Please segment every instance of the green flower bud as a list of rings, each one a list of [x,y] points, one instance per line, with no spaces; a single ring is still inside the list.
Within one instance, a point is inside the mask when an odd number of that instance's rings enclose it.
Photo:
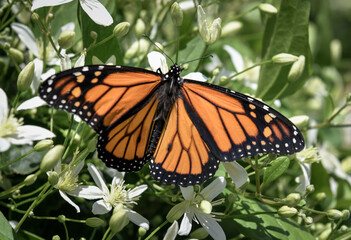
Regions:
[[[34,149],[36,152],[40,152],[48,150],[53,144],[53,140],[49,139],[44,139],[46,140],[42,140],[37,143],[34,147]]]
[[[309,225],[313,224],[313,218],[309,216],[307,217],[305,217],[304,220],[307,225]]]
[[[58,222],[63,223],[66,221],[66,217],[63,215],[59,215],[58,218]]]
[[[312,163],[319,162],[320,160],[320,156],[318,154],[318,149],[314,147],[310,147],[296,154],[298,160],[304,163]]]
[[[46,172],[50,170],[55,167],[58,162],[62,156],[64,152],[64,147],[61,145],[56,145],[56,146],[48,151],[43,158],[43,159],[40,165],[40,169],[42,172]]]
[[[58,183],[59,179],[59,174],[56,172],[50,172],[48,176],[48,180],[52,187],[53,186],[54,186]]]
[[[230,36],[236,33],[242,28],[243,24],[241,22],[237,21],[232,21],[223,26],[222,31],[221,37],[225,37]]]
[[[118,204],[120,205],[116,206],[110,219],[109,224],[111,231],[111,232],[115,234],[121,231],[129,222],[129,220],[124,209],[122,204]]]
[[[143,38],[138,41],[134,42],[128,50],[127,50],[125,54],[125,58],[129,59],[137,55],[137,54],[140,55],[140,56],[145,54],[146,53],[150,43],[146,40]]]
[[[346,173],[350,173],[351,171],[351,156],[349,156],[347,157],[341,161],[341,169]]]
[[[68,49],[71,48],[75,41],[75,39],[76,35],[74,31],[68,30],[61,32],[61,33],[58,38],[58,43],[60,47],[64,49]]]
[[[334,62],[339,61],[341,59],[342,51],[342,44],[340,40],[338,39],[333,39],[330,43],[330,45],[331,57]]]
[[[145,24],[143,20],[139,18],[140,19],[137,19],[135,26],[135,31],[138,38],[140,38],[143,33],[144,35],[145,31]]]
[[[278,10],[272,5],[267,3],[261,3],[261,5],[260,3],[258,7],[262,12],[266,12],[265,13],[274,15],[277,14]]]
[[[230,80],[229,78],[225,76],[221,76],[219,80],[219,85],[223,85],[222,86],[227,84]]]
[[[141,227],[139,227],[138,231],[138,235],[141,237],[143,237],[147,232],[147,230]]]
[[[35,12],[31,15],[31,19],[35,22],[38,22],[40,20],[40,16],[36,13]]]
[[[178,220],[184,213],[189,203],[186,201],[184,201],[174,206],[169,212],[166,217],[166,219],[170,222],[172,222]]]
[[[349,219],[350,215],[350,211],[346,209],[345,209],[343,210],[342,211],[342,215],[343,213],[342,220],[344,220],[345,221]]]
[[[25,91],[30,88],[30,86],[32,82],[34,76],[34,72],[35,66],[33,62],[30,62],[23,68],[19,74],[17,82],[17,87],[20,92]]]
[[[11,47],[9,50],[9,54],[10,56],[13,60],[14,61],[18,64],[23,62],[24,61],[24,57],[23,53],[19,50]]]
[[[90,33],[90,37],[95,40],[96,38],[97,40],[98,35],[95,31],[91,31]]]
[[[128,22],[122,22],[118,24],[114,27],[113,34],[117,37],[124,37],[129,31],[130,27],[130,23]]]
[[[52,238],[52,240],[60,240],[60,236],[58,235],[54,235]]]
[[[272,58],[273,63],[283,65],[287,65],[291,64],[295,62],[299,59],[297,56],[291,54],[285,53],[279,53],[281,54],[274,55]]]
[[[298,193],[292,193],[288,195],[285,200],[285,204],[286,204],[290,207],[294,207],[298,205],[301,200],[301,195]]]
[[[293,122],[298,128],[303,128],[308,126],[309,124],[309,120],[311,119],[307,116],[305,115],[301,115],[299,116],[295,116],[288,119]]]
[[[198,5],[197,13],[198,15],[198,19],[199,29],[200,35],[205,43],[209,45],[212,44],[220,38],[222,29],[221,26],[221,22],[222,22],[221,18],[218,18],[213,21],[212,24],[208,25],[207,22],[206,15],[201,5]]]
[[[340,228],[341,233],[342,232],[346,232],[348,229],[349,228],[345,225],[342,225]]]
[[[329,239],[329,237],[332,231],[332,230],[330,227],[326,229],[318,236],[318,240],[325,240]]]
[[[209,28],[210,32],[210,40],[206,43],[208,44],[212,44],[218,40],[221,36],[221,30],[222,32],[221,23],[222,22],[221,18],[218,18],[213,21]]]
[[[51,22],[55,17],[55,16],[51,11],[48,15],[48,18]]]
[[[327,212],[327,217],[331,220],[338,220],[343,217],[343,213],[341,211],[334,209],[329,209]]]
[[[31,174],[27,176],[24,181],[25,186],[27,186],[31,185],[36,181],[37,177],[35,174]]]
[[[208,201],[206,200],[202,200],[200,204],[200,209],[206,214],[210,214],[212,211],[212,204]]]
[[[171,7],[171,14],[172,20],[175,25],[179,27],[180,26],[182,25],[183,19],[183,12],[181,8],[177,2],[174,2]]]
[[[199,228],[194,231],[190,233],[189,238],[192,239],[204,239],[208,237],[209,233],[203,228]]]
[[[284,218],[288,218],[292,217],[298,213],[296,212],[298,212],[296,208],[286,206],[282,206],[278,211],[278,215]]]
[[[311,193],[315,191],[315,188],[313,184],[309,185],[306,187],[306,189],[307,193]]]
[[[319,202],[321,202],[325,200],[326,198],[326,193],[324,192],[320,192],[316,194],[316,200]]]
[[[215,68],[212,72],[213,77],[214,76],[218,76],[220,72],[219,68]]]
[[[105,221],[97,217],[90,217],[92,218],[87,218],[85,222],[86,225],[90,227],[95,228],[102,226],[104,226],[106,224]]]
[[[297,61],[292,64],[294,65],[292,65],[288,75],[288,80],[291,82],[293,82],[297,80],[302,74],[304,69],[305,63],[305,57],[306,56],[300,55]]]

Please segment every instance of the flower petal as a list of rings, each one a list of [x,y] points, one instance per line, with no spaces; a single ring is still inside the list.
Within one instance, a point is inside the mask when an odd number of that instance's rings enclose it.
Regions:
[[[245,184],[248,178],[248,175],[246,170],[240,164],[235,161],[233,162],[222,162],[223,165],[228,173],[232,179],[236,187],[238,188]]]
[[[74,203],[66,194],[67,193],[65,193],[60,190],[59,191],[59,192],[62,198],[72,206],[76,209],[77,213],[81,212],[80,211],[80,210],[79,206]]]
[[[200,192],[206,200],[210,201],[218,195],[223,191],[226,185],[226,181],[224,177],[218,177]]]
[[[183,217],[180,228],[178,232],[178,234],[182,236],[186,236],[189,235],[190,232],[192,227],[192,220],[194,216],[194,212],[186,212]]]
[[[76,67],[74,68],[80,67],[85,65],[85,58],[86,54],[84,51],[80,56],[75,63],[74,67]]]
[[[7,118],[8,112],[8,103],[7,96],[3,89],[1,87],[0,89],[0,123],[1,123],[3,119]]]
[[[38,96],[36,96],[34,97],[23,102],[23,103],[18,106],[17,111],[23,110],[34,109],[41,106],[47,105],[47,103]]]
[[[211,235],[214,240],[226,240],[226,238],[225,234],[223,230],[216,220],[211,217],[210,215],[202,213],[203,212],[196,212],[196,217],[199,221],[203,228]]]
[[[30,140],[34,141],[46,139],[55,137],[55,134],[48,130],[44,128],[32,125],[22,125],[24,126],[20,126],[16,129],[18,130],[17,136],[18,134],[18,138],[21,138]]]
[[[51,1],[45,0],[33,0],[32,5],[32,6],[31,10],[34,11],[34,10],[42,7],[51,6],[55,6],[70,2],[73,0],[49,0]]]
[[[175,240],[175,239],[177,235],[178,229],[179,231],[179,226],[177,221],[174,221],[173,223],[168,229],[163,239],[164,240]]]
[[[208,78],[206,76],[199,72],[193,72],[191,73],[190,73],[184,76],[183,78],[186,79],[190,79],[198,81],[206,82]]]
[[[230,46],[228,45],[224,45],[223,49],[229,54],[232,62],[237,72],[239,72],[243,71],[245,67],[244,66],[244,60],[241,54],[236,50]]]
[[[108,193],[109,191],[100,173],[93,164],[89,163],[88,164],[88,170],[97,186],[102,190],[104,194]]]
[[[152,70],[155,72],[159,69],[161,69],[161,72],[165,74],[168,72],[168,67],[166,59],[164,55],[159,52],[155,51],[151,51],[153,52],[148,53],[148,56],[147,54],[149,64]]]
[[[126,210],[125,208],[126,214],[130,221],[139,226],[140,227],[144,228],[146,230],[150,229],[149,228],[149,221],[138,213],[130,209],[126,208]]]
[[[193,198],[194,194],[194,190],[193,186],[189,186],[187,187],[180,187],[180,189],[185,200],[191,200]]]
[[[95,0],[80,0],[81,7],[83,8],[83,9],[94,22],[100,25],[107,26],[111,25],[113,22],[113,20],[111,16],[107,10],[99,1]]]
[[[144,184],[139,186],[138,186],[131,190],[128,195],[128,198],[131,199],[140,195],[148,188],[146,184]]]
[[[84,160],[82,161],[76,166],[72,169],[73,175],[74,177],[78,176],[79,173],[82,169],[84,166],[85,162]]]
[[[39,50],[38,46],[36,42],[36,39],[31,29],[25,25],[23,24],[17,23],[13,23],[12,22],[11,27],[17,34],[21,41],[36,57],[40,57],[39,54]],[[45,2],[49,2],[50,1],[44,0]]]
[[[79,186],[74,189],[75,190],[68,191],[66,192],[70,195],[87,199],[99,199],[103,198],[104,194],[103,193],[99,188],[95,186],[79,185]]]
[[[36,57],[33,61],[33,62],[35,66],[35,70],[33,79],[31,84],[32,94],[35,94],[40,84],[40,79],[43,69],[43,61],[37,58]]]
[[[306,187],[311,184],[310,183],[311,168],[310,164],[301,162],[300,164],[299,164],[303,173],[302,175],[296,178],[296,181],[300,183],[299,184],[296,188],[296,191],[303,194],[306,192]]]
[[[92,209],[92,213],[95,215],[101,215],[106,213],[112,210],[112,206],[108,203],[103,200],[100,200],[96,201],[93,205]]]
[[[8,150],[10,147],[10,142],[4,138],[1,138],[0,136],[0,152],[4,152]]]

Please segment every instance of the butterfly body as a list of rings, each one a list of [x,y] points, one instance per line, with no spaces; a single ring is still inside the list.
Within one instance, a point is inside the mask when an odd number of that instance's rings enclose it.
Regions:
[[[221,161],[228,162],[263,153],[291,154],[304,149],[304,139],[299,130],[287,119],[279,113],[262,102],[229,89],[206,83],[179,77],[182,69],[175,63],[165,75],[159,70],[155,72],[131,67],[102,65],[98,66],[88,66],[67,70],[52,76],[39,87],[39,94],[49,105],[78,115],[99,134],[97,146],[98,156],[108,166],[127,172],[140,170],[148,161],[152,178],[164,183],[185,186],[200,184],[214,175]]]

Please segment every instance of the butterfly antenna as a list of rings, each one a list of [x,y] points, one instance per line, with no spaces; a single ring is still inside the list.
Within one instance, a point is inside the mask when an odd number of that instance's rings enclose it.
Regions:
[[[204,59],[210,57],[212,58],[214,56],[210,54],[205,56],[204,56],[200,58],[194,59],[180,64],[180,66],[184,64],[196,61]]]
[[[170,60],[174,65],[175,63],[162,49],[158,46],[157,45],[154,41],[152,41],[148,35],[144,34],[142,34],[142,36],[148,39],[155,47],[161,51],[163,55],[170,59]]]

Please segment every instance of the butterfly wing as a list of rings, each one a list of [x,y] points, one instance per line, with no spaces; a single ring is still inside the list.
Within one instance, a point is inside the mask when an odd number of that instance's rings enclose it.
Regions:
[[[137,171],[143,166],[150,156],[146,156],[148,150],[149,138],[151,134],[153,126],[153,119],[155,116],[158,102],[155,96],[155,92],[161,82],[161,76],[157,73],[138,68],[104,65],[106,66],[87,66],[68,70],[59,73],[51,77],[42,84],[39,89],[39,94],[49,105],[78,115],[96,131],[99,135],[97,147],[99,158],[103,160],[107,166],[113,167],[120,171]]]
[[[157,180],[169,184],[179,185],[184,187],[191,185],[200,184],[210,177],[214,175],[218,167],[219,161],[214,157],[205,141],[202,139],[199,132],[190,118],[185,108],[183,98],[178,98],[174,104],[163,129],[161,136],[155,151],[154,156],[150,162],[150,166],[151,176]]]
[[[302,135],[295,125],[282,115],[267,105],[255,99],[228,89],[202,82],[190,80],[184,80],[182,90],[185,106],[191,119],[195,124],[201,135],[213,153],[222,161],[231,161],[263,153],[272,153],[286,155],[301,151],[304,147],[304,140]]]

